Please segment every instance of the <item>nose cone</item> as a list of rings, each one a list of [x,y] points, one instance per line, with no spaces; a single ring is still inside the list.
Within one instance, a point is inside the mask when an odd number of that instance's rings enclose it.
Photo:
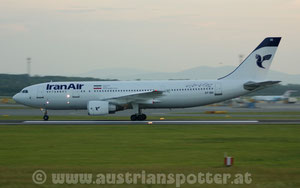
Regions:
[[[13,100],[18,103],[20,102],[20,97],[18,92],[17,94],[13,96]]]

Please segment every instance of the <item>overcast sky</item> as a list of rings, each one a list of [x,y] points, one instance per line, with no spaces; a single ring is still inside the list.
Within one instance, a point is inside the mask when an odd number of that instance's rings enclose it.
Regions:
[[[32,57],[32,75],[71,75],[104,68],[120,68],[124,67],[152,71],[162,71],[173,72],[199,66],[213,66],[238,65],[238,54],[248,55],[266,36],[279,36],[283,37],[271,69],[293,74],[300,74],[300,0],[145,0],[0,0],[0,57],[1,73],[26,73],[26,57]]]

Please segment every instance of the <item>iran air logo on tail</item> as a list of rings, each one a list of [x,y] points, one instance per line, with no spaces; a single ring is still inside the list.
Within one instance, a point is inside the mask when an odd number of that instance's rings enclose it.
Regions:
[[[263,56],[263,58],[261,58],[261,55],[256,54],[256,57],[254,57],[258,60],[256,62],[258,67],[265,69],[265,67],[261,64],[266,60],[268,60],[273,56],[270,54]]]

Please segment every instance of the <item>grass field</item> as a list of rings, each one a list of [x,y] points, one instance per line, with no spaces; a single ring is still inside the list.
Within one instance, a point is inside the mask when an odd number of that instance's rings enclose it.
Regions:
[[[73,173],[85,172],[93,174],[111,172],[121,173],[130,172],[139,172],[143,170],[154,173],[182,173],[186,174],[202,172],[219,173],[225,172],[230,174],[250,172],[254,181],[249,185],[206,185],[200,185],[204,187],[296,187],[300,187],[300,125],[161,125],[157,126],[153,125],[91,125],[81,126],[59,125],[33,125],[23,126],[1,125],[0,130],[0,186],[9,187],[56,187],[48,179],[44,185],[35,185],[32,181],[32,173],[38,169],[44,170],[47,174],[68,172]],[[223,167],[224,151],[235,158],[235,163],[233,167]],[[57,185],[58,187],[118,187],[113,185],[65,185]],[[175,185],[123,185],[120,187],[175,187]],[[181,187],[199,187],[199,184],[191,185],[185,185]]]

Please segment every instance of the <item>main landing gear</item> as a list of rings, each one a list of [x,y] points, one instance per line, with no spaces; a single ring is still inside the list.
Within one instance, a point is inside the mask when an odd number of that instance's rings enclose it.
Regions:
[[[134,114],[131,116],[131,120],[134,121],[139,120],[137,121],[142,121],[146,120],[147,116],[144,114]]]
[[[147,116],[144,114],[143,114],[141,109],[140,109],[138,104],[132,104],[133,110],[137,112],[130,117],[130,119],[133,121],[138,121],[136,120],[141,121],[142,121],[146,120]]]
[[[48,121],[49,117],[47,114],[47,110],[45,110],[47,109],[43,110],[44,114],[43,119],[44,121]]]

